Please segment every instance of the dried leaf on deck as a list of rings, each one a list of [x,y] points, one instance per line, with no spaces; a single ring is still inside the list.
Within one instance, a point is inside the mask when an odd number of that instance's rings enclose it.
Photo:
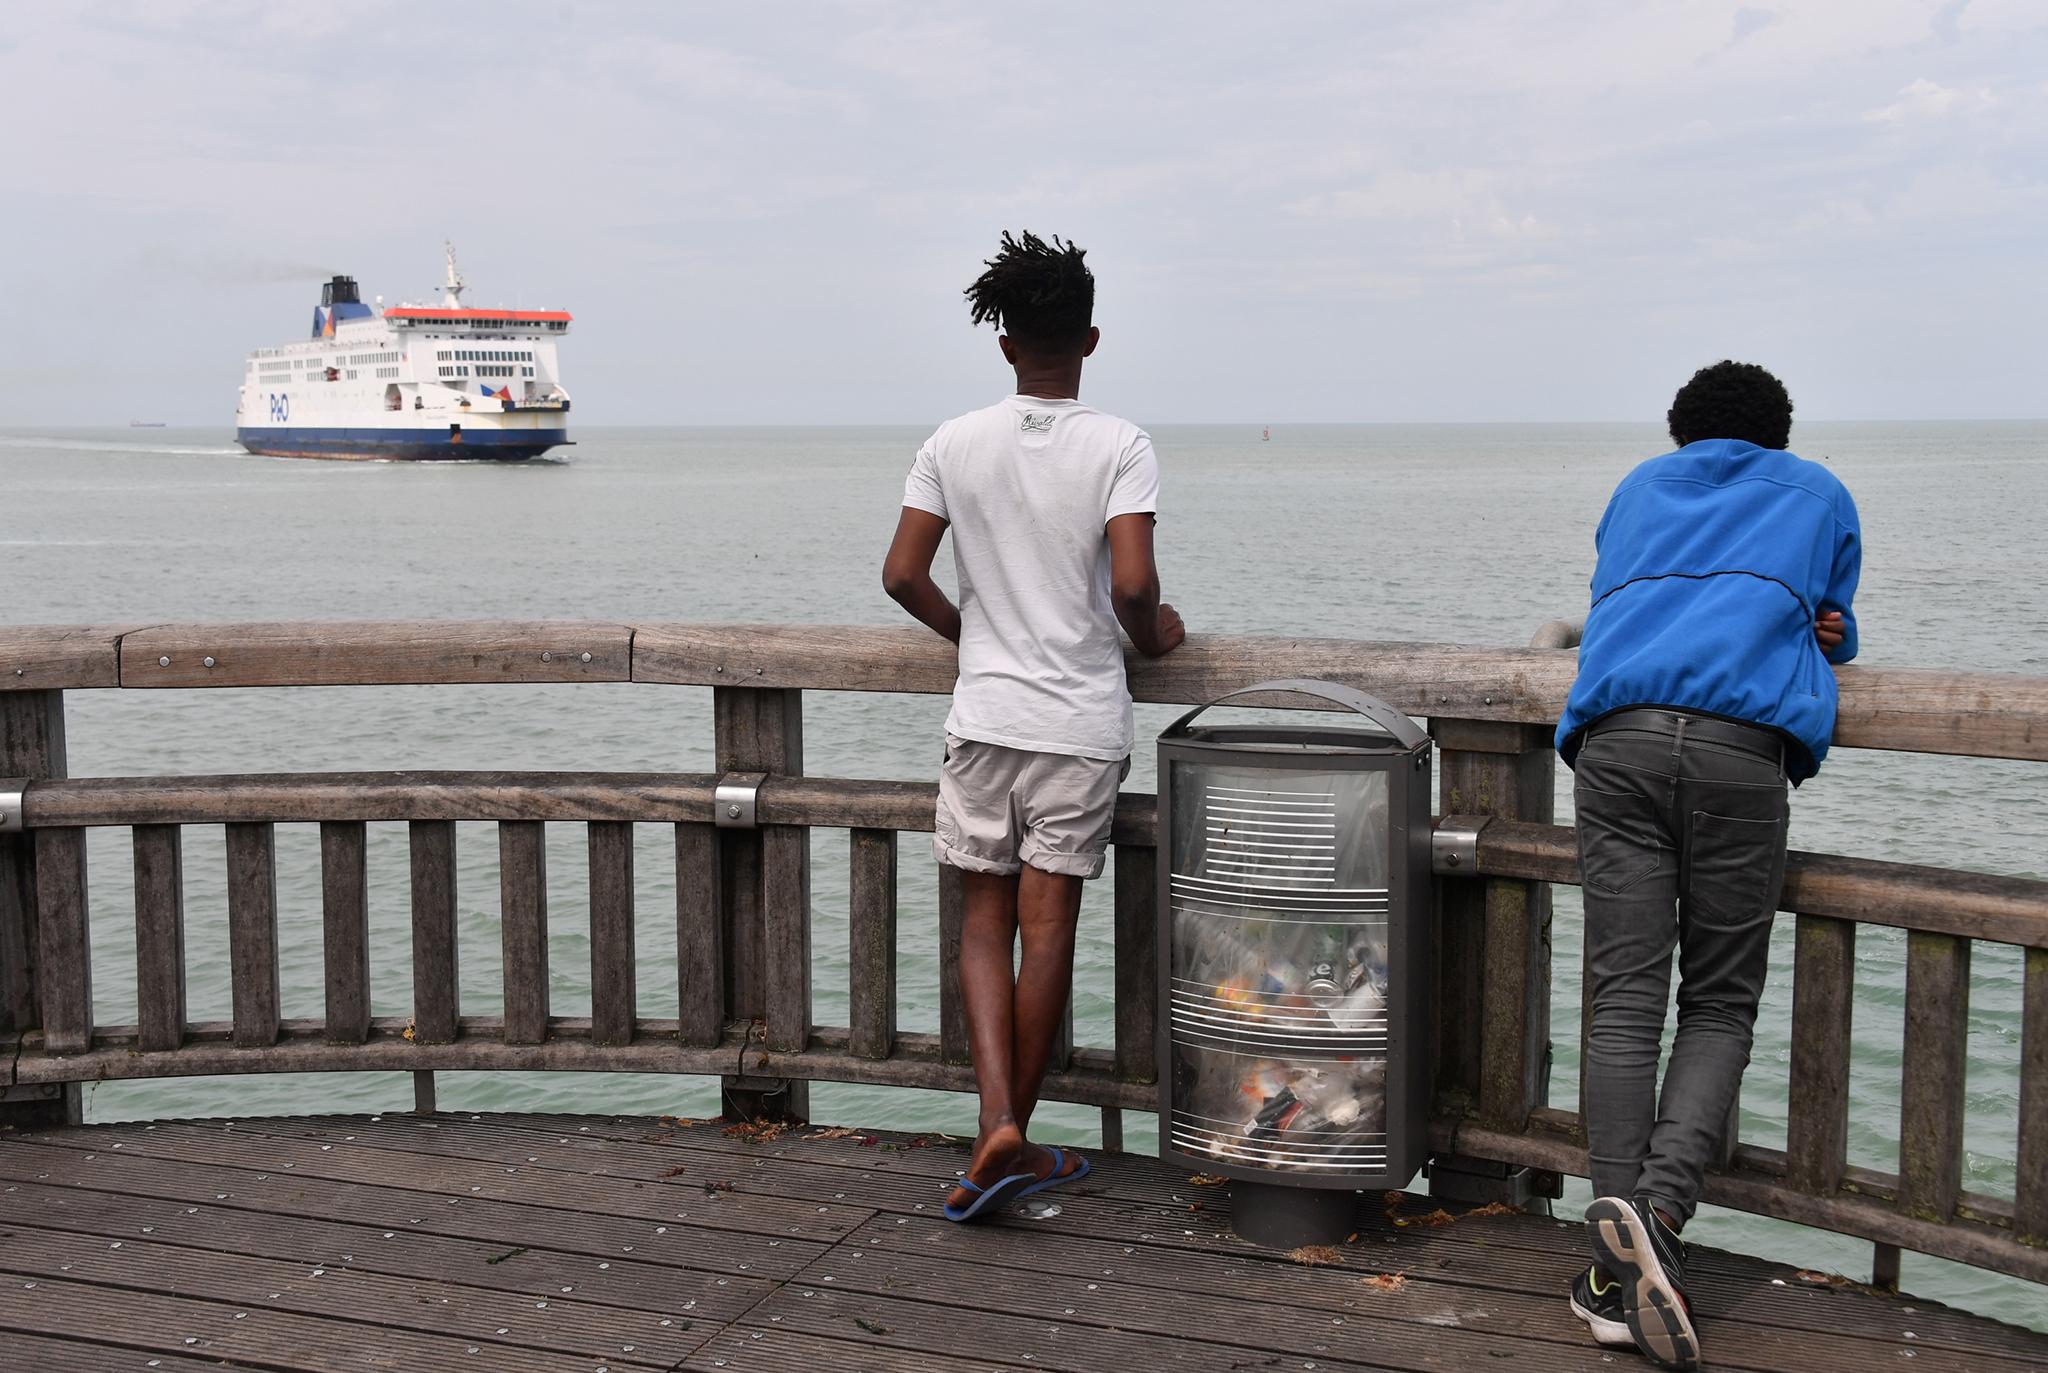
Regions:
[[[1400,1227],[1432,1228],[1454,1224],[1458,1218],[1446,1210],[1440,1208],[1427,1214],[1411,1217],[1390,1216],[1394,1225]]]
[[[787,1122],[765,1121],[740,1121],[726,1126],[722,1132],[725,1136],[744,1140],[755,1143],[767,1143],[778,1139],[792,1127]]]
[[[1372,1275],[1361,1279],[1362,1284],[1379,1292],[1390,1293],[1400,1292],[1405,1286],[1406,1280],[1404,1271]]]
[[[1479,1218],[1522,1214],[1521,1208],[1499,1202],[1491,1202],[1465,1213],[1465,1218]]]
[[[863,1318],[855,1317],[854,1320],[856,1325],[869,1334],[877,1336],[882,1336],[890,1333],[887,1327],[878,1323]]]
[[[803,1137],[808,1140],[838,1140],[857,1136],[860,1132],[850,1127],[834,1127],[816,1131]]]
[[[1342,1264],[1342,1256],[1335,1247],[1324,1245],[1301,1246],[1287,1252],[1284,1256],[1289,1261],[1306,1266],[1337,1266]]]
[[[675,1177],[684,1174],[687,1170],[684,1165],[678,1164],[658,1174],[658,1177],[665,1178]]]
[[[1209,1187],[1221,1186],[1227,1183],[1228,1179],[1222,1176],[1205,1173],[1197,1173],[1189,1177],[1189,1182],[1196,1186]]]
[[[1840,1289],[1851,1289],[1861,1285],[1842,1275],[1815,1270],[1799,1270],[1794,1275],[1796,1281],[1809,1286],[1819,1286]]]

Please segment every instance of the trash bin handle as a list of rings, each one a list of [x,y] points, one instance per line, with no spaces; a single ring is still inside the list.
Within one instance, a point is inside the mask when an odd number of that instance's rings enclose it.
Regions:
[[[1368,694],[1344,685],[1307,679],[1279,679],[1253,684],[1228,693],[1191,710],[1175,721],[1162,733],[1162,738],[1182,735],[1196,717],[1209,709],[1246,695],[1265,692],[1288,692],[1316,697],[1351,710],[1369,719],[1407,748],[1414,748],[1424,743],[1428,736],[1409,716]]]

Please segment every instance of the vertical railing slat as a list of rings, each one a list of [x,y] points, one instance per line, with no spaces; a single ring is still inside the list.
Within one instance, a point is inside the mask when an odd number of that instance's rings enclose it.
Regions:
[[[893,1051],[897,1029],[896,1012],[898,907],[898,840],[894,830],[854,829],[850,835],[849,997],[850,1051],[856,1056],[877,1060],[887,1059]]]
[[[175,1050],[183,1043],[187,1001],[184,958],[181,829],[175,824],[136,825],[132,832],[134,878],[139,1046],[145,1051]]]
[[[1158,849],[1148,846],[1125,844],[1116,847],[1113,894],[1115,1015],[1114,1044],[1116,1075],[1132,1083],[1157,1081],[1158,991]]]
[[[53,1054],[83,1053],[90,1047],[93,1016],[86,847],[86,830],[77,828],[39,830],[34,835],[40,1013],[46,1051]]]
[[[1787,1177],[1792,1186],[1817,1195],[1832,1195],[1840,1188],[1846,1166],[1856,927],[1851,921],[1801,915],[1796,924],[1791,1055],[1788,1098]]]
[[[1908,940],[1901,1118],[1899,1208],[1907,1214],[1944,1223],[1952,1218],[1960,1190],[1971,941],[1956,936],[1912,931]]]
[[[763,830],[763,889],[766,1046],[773,1052],[802,1052],[808,1045],[811,1027],[812,968],[809,847],[808,827],[775,825]]]
[[[499,822],[504,1019],[503,1036],[507,1043],[537,1045],[547,1038],[549,999],[545,826],[541,821],[503,821]]]
[[[1437,883],[1440,926],[1439,1087],[1464,1096],[1485,1123],[1513,1131],[1524,1130],[1530,1110],[1546,1102],[1549,1036],[1551,909],[1550,890],[1546,883],[1495,878]],[[1554,757],[1548,729],[1494,722],[1439,719],[1432,723],[1441,751],[1441,812],[1547,824],[1554,818]]]
[[[2048,1246],[2048,947],[2024,949],[2023,1014],[2018,1133],[2018,1158],[2014,1229],[2021,1241]]]
[[[709,1047],[721,1042],[726,1019],[725,962],[721,933],[720,854],[717,829],[711,824],[687,822],[675,825],[680,1041],[686,1046]]]
[[[940,991],[940,1033],[942,1061],[951,1064],[965,1064],[971,1061],[966,1015],[961,988],[959,965],[965,912],[963,877],[958,868],[942,864],[938,868],[938,908]]]
[[[42,933],[39,915],[38,836],[32,832],[0,833],[0,1035],[26,1034],[43,1025]],[[0,778],[12,789],[68,775],[63,692],[58,690],[13,690],[0,692]],[[78,1083],[66,1083],[30,1100],[0,1102],[0,1125],[27,1128],[78,1123],[82,1117],[82,1092]],[[90,1033],[89,947],[81,942],[74,960],[87,976],[83,987],[67,989],[67,1000],[86,1009],[86,1038],[70,1047],[84,1049]],[[65,861],[84,864],[83,842],[64,852]],[[76,914],[75,941],[87,935],[83,905]],[[81,904],[85,895],[82,870],[65,885],[76,888]],[[76,1027],[66,1032],[76,1039]]]
[[[779,1050],[801,1051],[809,1037],[809,832],[799,827],[721,830],[720,896],[725,908],[721,943],[727,969],[728,1010],[734,1020],[764,1020],[764,1032]],[[717,763],[722,772],[801,777],[803,770],[802,691],[794,689],[714,687],[714,719]],[[721,1084],[725,1113],[744,1118],[807,1119],[808,1081],[727,1075]],[[771,955],[771,939],[781,953]]]
[[[233,1012],[233,1042],[239,1047],[259,1047],[274,1044],[279,1034],[280,1014],[274,826],[268,823],[232,823],[225,825],[227,866],[231,988]]]
[[[371,1016],[369,961],[366,825],[358,821],[331,821],[320,824],[322,871],[322,902],[326,1040],[338,1044],[359,1044],[367,1040]]]
[[[592,1041],[600,1045],[624,1045],[632,1040],[637,1006],[634,927],[634,828],[631,822],[601,821],[588,824],[592,1001]]]
[[[409,826],[411,885],[415,1043],[433,1044],[454,1042],[458,1029],[459,1004],[455,824],[451,821],[412,821]]]

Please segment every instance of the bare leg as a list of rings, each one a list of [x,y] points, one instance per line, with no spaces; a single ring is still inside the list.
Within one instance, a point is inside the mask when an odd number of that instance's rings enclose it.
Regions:
[[[1021,932],[1022,954],[1015,984],[1014,1027],[1009,1098],[1017,1121],[1027,1134],[1071,994],[1076,927],[1083,884],[1080,877],[1053,874],[1026,865],[1019,878],[1016,918]]]
[[[982,1188],[1016,1170],[1026,1144],[1013,1099],[1014,988],[1011,961],[1018,930],[1019,876],[963,871],[964,915],[960,955],[960,980],[971,1054],[980,1098],[979,1129],[968,1177]],[[974,1193],[956,1188],[950,1200],[956,1207],[970,1203]]]

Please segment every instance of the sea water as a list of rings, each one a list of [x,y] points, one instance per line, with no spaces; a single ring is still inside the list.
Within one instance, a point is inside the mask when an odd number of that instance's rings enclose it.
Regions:
[[[243,455],[222,430],[0,432],[0,621],[143,624],[198,620],[438,618],[906,623],[880,591],[879,570],[921,428],[577,429],[577,445],[525,465],[328,463]],[[1633,464],[1670,446],[1651,425],[1325,426],[1155,427],[1163,475],[1158,555],[1165,592],[1194,631],[1521,645],[1544,620],[1584,613],[1594,527],[1611,488]],[[710,771],[710,693],[699,688],[596,685],[70,693],[65,704],[73,775],[448,768]],[[1867,543],[1858,612],[1865,664],[2048,674],[2048,544],[2048,423],[1798,424],[1793,447],[1837,472],[1858,499]],[[1794,796],[1791,844],[1805,849],[2035,877],[2048,876],[2048,765],[1841,750]],[[1982,943],[1972,961],[1964,1188],[2009,1196],[2014,1177],[2021,962],[2016,949]],[[88,1119],[395,1109],[411,1101],[404,1074],[318,1074],[109,1083],[87,1087]],[[1905,934],[1866,926],[1858,934],[1850,1162],[1896,1169]],[[806,769],[819,776],[935,779],[944,698],[816,693],[805,697]],[[442,1073],[441,1108],[714,1113],[715,1083],[653,1075]],[[317,1018],[322,1008],[318,831],[313,826],[278,827],[282,1013]],[[229,1018],[223,843],[219,828],[192,827],[185,839],[189,1015]],[[95,1020],[135,1019],[131,864],[123,831],[92,834]],[[497,846],[487,824],[458,827],[462,1012],[500,1009]],[[411,1006],[406,827],[369,827],[374,1012],[404,1016]],[[549,830],[550,971],[555,1015],[588,1013],[589,940],[581,826]],[[1742,1108],[1743,1140],[1784,1146],[1792,922],[1781,921]],[[675,1014],[672,845],[664,826],[640,827],[636,868],[640,1014]],[[901,1026],[937,1029],[935,882],[926,839],[902,839]],[[813,838],[817,1022],[846,1021],[846,836],[822,830]],[[868,1126],[972,1132],[971,1097],[821,1083],[812,1090],[814,1117]],[[1709,1209],[1688,1238],[1866,1276],[1868,1243]],[[1577,889],[1555,891],[1553,1102],[1576,1104],[1580,949]],[[1906,1254],[1907,1289],[2048,1329],[2042,1288]],[[1109,883],[1090,885],[1077,956],[1076,1039],[1106,1044],[1113,1035]],[[1039,1114],[1049,1140],[1093,1143],[1097,1113],[1054,1104]],[[1154,787],[1150,740],[1175,712],[1141,705],[1132,788]],[[1559,821],[1569,821],[1569,774],[1558,770]],[[1131,1121],[1131,1147],[1151,1147],[1152,1133]]]

